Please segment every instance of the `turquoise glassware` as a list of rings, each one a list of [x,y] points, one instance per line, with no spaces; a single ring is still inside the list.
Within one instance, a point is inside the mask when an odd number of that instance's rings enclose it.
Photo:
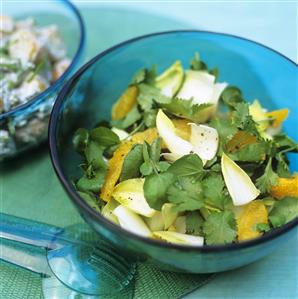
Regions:
[[[1,7],[1,14],[9,16],[18,19],[33,18],[39,26],[44,26],[52,24],[56,24],[60,31],[66,44],[68,57],[71,61],[70,65],[60,78],[44,91],[31,99],[27,102],[12,109],[7,112],[0,114],[0,130],[4,130],[9,132],[9,136],[8,140],[4,141],[0,139],[0,161],[11,158],[28,149],[36,146],[47,139],[48,122],[51,110],[58,93],[65,81],[73,74],[77,67],[83,56],[83,50],[85,43],[85,31],[84,24],[79,12],[73,4],[67,0],[54,0],[45,2],[41,1],[4,1]]]
[[[265,256],[283,244],[295,234],[298,223],[297,219],[256,239],[235,244],[195,247],[169,244],[138,236],[122,229],[102,216],[85,202],[74,190],[71,180],[78,175],[78,166],[82,158],[73,150],[71,141],[75,130],[81,127],[92,128],[100,121],[109,120],[112,105],[127,86],[134,73],[141,68],[156,64],[161,72],[178,58],[187,67],[194,53],[199,52],[202,58],[211,68],[216,67],[220,70],[219,81],[225,81],[242,89],[245,98],[249,101],[258,98],[267,109],[289,108],[290,115],[284,126],[284,130],[294,139],[298,140],[297,121],[298,114],[297,103],[297,65],[279,53],[260,44],[241,38],[225,34],[197,31],[175,31],[148,35],[130,40],[105,51],[92,59],[80,69],[64,87],[58,97],[51,116],[49,132],[49,142],[53,165],[62,185],[82,216],[100,235],[118,248],[122,255],[134,257],[140,261],[152,263],[163,269],[194,273],[205,273],[218,272],[237,268],[253,262]],[[298,170],[297,156],[289,156],[292,171]]]

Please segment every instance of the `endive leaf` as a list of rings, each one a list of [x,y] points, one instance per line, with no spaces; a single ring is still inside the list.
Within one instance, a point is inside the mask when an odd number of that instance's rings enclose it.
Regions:
[[[170,151],[171,152],[177,155],[184,156],[182,155],[189,154],[192,150],[192,145],[188,142],[180,137],[176,135],[175,128],[175,127],[171,120],[166,116],[164,112],[160,109],[158,112],[156,119],[156,126],[159,134],[167,146],[167,147]]]
[[[143,186],[144,184],[144,179],[136,178],[138,179],[130,179],[122,182],[115,186],[114,191],[113,189],[112,197],[121,204],[126,207],[139,214],[147,217],[151,217],[155,214],[155,210],[150,207],[147,202],[144,196]]]
[[[248,175],[232,160],[228,156],[223,153],[221,161],[221,166],[223,175],[227,188],[235,206],[239,206],[244,205],[248,203],[257,198],[260,192],[255,186]]]
[[[154,237],[170,243],[182,244],[186,245],[201,246],[204,244],[204,238],[199,236],[194,236],[180,233],[171,231],[158,231],[153,233]]]
[[[176,93],[180,87],[183,80],[184,74],[182,65],[180,61],[176,61],[172,66],[167,69],[160,75],[155,79],[155,86],[161,90],[162,94],[169,97],[173,97]]]
[[[121,227],[136,234],[147,237],[151,237],[152,236],[151,232],[141,217],[129,209],[122,205],[120,205],[116,208],[115,208],[113,212],[116,216],[118,220]]]

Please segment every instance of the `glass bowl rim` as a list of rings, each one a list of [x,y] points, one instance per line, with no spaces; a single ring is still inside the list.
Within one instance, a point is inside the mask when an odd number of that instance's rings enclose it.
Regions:
[[[151,238],[140,236],[122,228],[107,219],[85,202],[73,188],[63,173],[62,167],[59,161],[57,148],[56,137],[57,122],[60,108],[65,97],[83,73],[97,61],[111,52],[126,45],[132,44],[141,40],[161,35],[167,36],[173,34],[182,33],[207,34],[223,36],[228,38],[237,39],[256,45],[280,56],[292,64],[298,69],[298,65],[288,57],[277,51],[267,46],[255,41],[246,38],[231,34],[201,30],[172,30],[159,32],[143,35],[127,40],[109,48],[93,57],[80,68],[64,86],[59,93],[51,114],[50,118],[48,134],[48,139],[51,161],[57,176],[65,191],[78,208],[84,211],[96,222],[117,234],[121,234],[130,239],[152,246],[166,248],[183,252],[221,252],[233,250],[243,249],[259,245],[274,239],[283,234],[289,231],[298,225],[298,217],[278,228],[276,228],[259,237],[238,243],[219,244],[211,245],[194,246],[168,243]]]
[[[61,4],[66,6],[70,10],[73,12],[77,22],[78,22],[80,33],[79,44],[73,57],[70,64],[63,74],[52,84],[46,89],[42,92],[35,96],[27,102],[23,104],[19,105],[12,109],[4,113],[0,114],[0,120],[5,119],[29,107],[36,102],[44,97],[48,96],[60,83],[64,81],[64,80],[71,72],[74,68],[78,61],[82,53],[85,42],[85,27],[83,19],[77,7],[68,0],[56,0],[57,2],[61,2]]]

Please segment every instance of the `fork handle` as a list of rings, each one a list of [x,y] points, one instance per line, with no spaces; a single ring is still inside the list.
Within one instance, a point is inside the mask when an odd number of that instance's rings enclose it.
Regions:
[[[17,242],[31,245],[48,249],[55,249],[60,244],[57,241],[62,234],[64,233],[64,229],[46,224],[10,215],[4,213],[0,213],[0,239],[5,239]]]

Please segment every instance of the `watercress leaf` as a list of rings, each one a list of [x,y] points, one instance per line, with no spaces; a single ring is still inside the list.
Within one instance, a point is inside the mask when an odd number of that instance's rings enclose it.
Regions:
[[[76,185],[76,186],[79,191],[86,192],[91,192],[98,193],[103,184],[103,183],[105,179],[106,171],[105,169],[99,169],[92,178],[90,178],[86,175],[85,175],[79,179]]]
[[[118,144],[120,141],[118,135],[108,128],[104,127],[99,127],[92,129],[90,132],[90,136],[92,140],[97,142],[100,145],[104,147],[106,147]]]
[[[140,171],[143,176],[147,176],[153,173],[153,168],[151,163],[150,162],[149,160],[148,162],[144,162],[140,167]]]
[[[125,129],[131,126],[141,119],[142,116],[139,111],[137,107],[138,106],[134,106],[128,113],[125,117],[119,120],[113,120],[111,121],[111,125],[117,128],[121,129]]]
[[[171,185],[169,187],[167,191],[168,200],[175,205],[175,209],[180,212],[197,210],[203,207],[204,203],[202,193],[202,188],[199,180],[197,176],[182,176],[177,178],[175,182]]]
[[[240,102],[235,105],[235,110],[232,114],[233,122],[238,128],[246,131],[256,136],[260,137],[259,133],[257,129],[257,125],[252,118],[252,117],[249,112],[249,107],[248,103],[244,102]]]
[[[234,86],[229,86],[225,88],[225,89],[222,93],[220,99],[230,108],[234,109],[237,104],[243,102],[244,102],[244,100],[242,96],[242,93],[240,89]]]
[[[290,152],[298,152],[298,145],[295,141],[285,134],[279,134],[274,136],[274,142],[279,151],[282,151],[283,153]]]
[[[138,94],[137,100],[142,109],[142,110],[147,111],[151,109],[153,107],[154,103],[169,103],[171,99],[163,95],[159,89],[153,86],[146,84],[143,83],[138,86],[139,92],[139,96]]]
[[[150,163],[151,163],[150,161],[150,157],[149,152],[150,154],[150,145],[145,141],[143,144],[143,157],[145,162]]]
[[[163,204],[167,202],[167,190],[169,187],[174,181],[174,175],[168,172],[163,172],[165,173],[157,174],[152,174],[146,177],[144,185],[144,193],[146,200],[151,208],[158,210],[161,210]]]
[[[152,110],[145,111],[143,115],[143,117],[144,123],[147,128],[151,128],[156,126],[156,118],[158,110],[156,109],[150,109]]]
[[[277,184],[279,176],[273,171],[272,166],[272,159],[270,158],[264,171],[264,174],[257,179],[256,181],[256,185],[261,192],[262,193],[266,193],[270,191],[272,187],[273,186]]]
[[[160,172],[164,172],[168,170],[168,169],[171,165],[171,164],[165,161],[159,161],[156,165],[158,171]]]
[[[169,167],[168,171],[175,175],[177,177],[189,176],[202,177],[203,173],[203,165],[202,161],[198,155],[194,154],[190,154],[184,156],[177,160]]]
[[[100,206],[100,202],[99,201],[94,194],[87,192],[78,191],[78,194],[83,198],[86,203],[94,209],[99,212],[101,212]]]
[[[204,220],[201,215],[198,211],[194,211],[190,212],[187,212],[186,215],[186,233],[189,234],[193,235],[202,236],[203,232],[203,226]]]
[[[83,128],[79,128],[75,133],[72,140],[73,145],[75,149],[78,153],[83,154],[85,150],[89,140],[89,131]]]
[[[185,118],[195,122],[200,122],[203,118],[205,121],[206,117],[205,116],[207,112],[213,105],[214,104],[208,104],[208,103],[197,105],[199,104],[193,104],[193,100],[187,100],[176,98],[172,98],[169,103],[164,103],[160,104],[161,107],[165,109],[170,113],[179,117]]]
[[[141,83],[145,81],[146,75],[146,69],[140,69],[142,70],[138,70],[133,77],[131,81],[130,85],[136,85]]]
[[[270,225],[265,223],[260,223],[256,224],[253,228],[253,230],[261,233],[268,232],[270,229]]]
[[[275,158],[277,162],[277,164],[276,171],[279,177],[289,178],[291,175],[291,173],[289,167],[289,162],[287,156],[280,152],[276,154]]]
[[[143,146],[140,144],[136,144],[126,156],[123,163],[122,170],[120,177],[120,181],[122,181],[127,180],[132,178],[136,178],[140,176],[140,172],[139,169],[143,162],[144,161],[143,156]]]
[[[262,161],[264,160],[269,149],[268,147],[268,143],[265,141],[259,141],[259,142],[252,144],[250,144],[246,145],[235,152],[234,153],[230,153],[228,154],[231,159],[235,161],[253,162],[257,162]]]
[[[103,158],[103,147],[98,144],[98,143],[94,141],[90,141],[84,151],[87,162],[92,165],[95,169],[100,168],[106,168],[106,163]]]
[[[298,197],[286,197],[281,200],[277,201],[276,202],[273,208],[269,214],[269,220],[274,228],[279,227],[294,219],[298,216]]]
[[[217,173],[210,173],[202,182],[205,203],[205,207],[211,207],[216,208],[221,210],[230,209],[233,207],[232,201],[226,189],[225,188],[225,184],[223,179],[221,175]]]
[[[192,58],[190,67],[191,69],[196,71],[203,70],[207,70],[207,66],[202,60],[201,62],[200,56],[198,52],[196,52],[193,59]]]
[[[161,152],[161,140],[160,138],[156,138],[151,145],[150,150],[150,159],[155,163],[157,163],[159,161]]]
[[[225,211],[221,212],[215,212],[210,214],[204,223],[203,227],[203,231],[205,235],[205,240],[208,245],[215,244],[224,244],[233,242],[236,238],[236,223],[234,215],[231,211]]]

